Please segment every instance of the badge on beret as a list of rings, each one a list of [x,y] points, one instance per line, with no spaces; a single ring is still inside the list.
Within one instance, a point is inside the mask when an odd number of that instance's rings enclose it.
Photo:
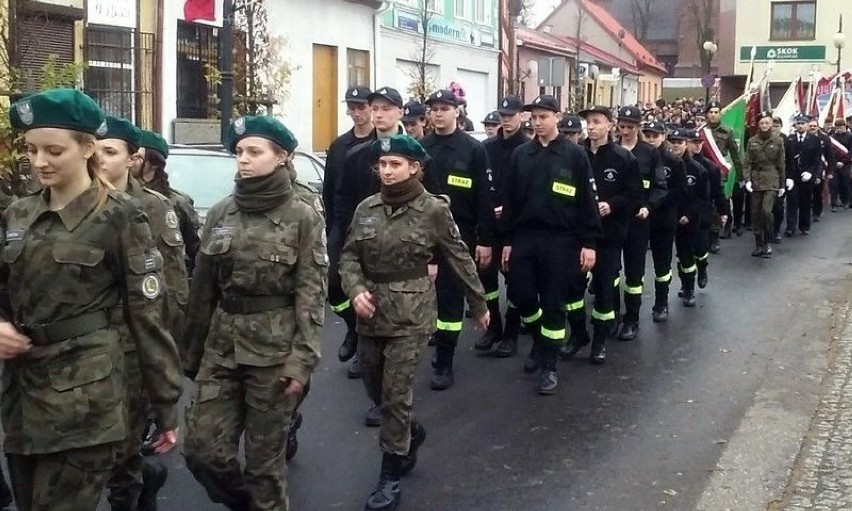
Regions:
[[[246,123],[245,118],[242,117],[237,119],[234,122],[234,128],[235,132],[237,135],[241,135],[245,133],[246,129]]]
[[[404,114],[407,115],[411,114],[410,113],[410,109],[409,108],[405,108],[404,110]]]
[[[391,140],[389,139],[381,139],[380,143],[381,145],[381,150],[384,152],[389,152],[391,148]]]
[[[353,97],[357,97],[358,95],[358,91],[359,90],[355,89],[351,91],[351,96]]]
[[[21,121],[26,125],[30,125],[34,122],[34,117],[31,105],[29,101],[25,100],[17,103],[16,108],[18,115]]]
[[[142,286],[142,292],[145,297],[149,299],[153,299],[159,296],[161,286],[159,278],[154,274],[149,274],[143,279]]]
[[[573,126],[573,122],[572,120],[568,120],[567,123],[568,126],[571,127]]]
[[[165,220],[167,227],[173,229],[177,228],[179,224],[177,214],[173,211],[168,211],[166,215]]]
[[[387,94],[387,89],[384,88],[378,93],[383,95]]]
[[[107,121],[103,121],[97,129],[95,133],[97,136],[101,137],[105,136],[108,132],[108,126],[106,122]]]
[[[627,109],[625,113],[627,117],[632,115],[632,110],[628,109]]]
[[[436,94],[437,99],[442,97],[442,93],[443,92],[439,91]]]
[[[502,104],[502,105],[504,108],[508,106],[508,101],[506,100],[504,100]]]
[[[535,105],[536,104],[539,104],[541,101],[541,97],[539,97],[534,100]]]

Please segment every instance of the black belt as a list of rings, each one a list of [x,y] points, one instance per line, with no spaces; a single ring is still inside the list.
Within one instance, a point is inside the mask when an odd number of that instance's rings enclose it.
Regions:
[[[22,333],[31,339],[35,345],[49,345],[78,337],[106,328],[110,325],[108,314],[104,309],[93,312],[87,313],[68,319],[51,323],[31,325],[16,323],[16,328]]]
[[[295,299],[293,294],[286,295],[243,296],[225,296],[219,302],[219,307],[226,312],[230,314],[249,314],[263,312],[286,307],[291,307],[295,305]]]
[[[424,266],[401,270],[385,272],[366,273],[366,278],[376,284],[382,284],[412,280],[428,276],[428,268]]]

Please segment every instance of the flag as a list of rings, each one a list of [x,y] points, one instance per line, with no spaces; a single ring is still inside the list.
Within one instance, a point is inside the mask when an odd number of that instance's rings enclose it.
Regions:
[[[800,75],[794,83],[796,87],[795,94],[795,110],[798,115],[804,112],[804,107],[806,103],[806,92],[803,81]]]
[[[748,94],[752,86],[753,75],[754,71],[754,63],[757,51],[757,47],[753,46],[751,50],[750,59],[750,63],[749,70],[746,77],[745,84],[744,94]]]
[[[738,149],[742,149],[744,145],[746,125],[745,125],[748,94],[744,94],[738,98],[723,109],[721,113],[721,119],[720,123],[731,130],[734,139],[737,144]],[[730,197],[738,180],[738,174],[742,170],[733,167],[729,158],[727,168],[732,169],[728,174],[724,187],[726,196]]]
[[[798,106],[798,97],[801,86],[801,80],[792,82],[774,110],[774,116],[780,118],[783,124],[780,131],[785,134],[789,134],[790,130],[793,126],[795,117],[800,113]]]
[[[758,130],[758,124],[762,106],[760,90],[752,93],[748,96],[746,108],[745,121],[746,131],[749,136],[756,134]]]
[[[840,75],[835,79],[835,86],[825,107],[820,112],[818,120],[820,127],[824,127],[826,122],[833,123],[836,118],[845,119],[845,104],[844,92]]]
[[[184,9],[184,20],[188,22],[193,22],[197,20],[202,20],[215,21],[215,0],[185,0]]]
[[[721,172],[723,179],[727,177],[731,169],[731,165],[727,162],[717,144],[711,130],[705,126],[698,130],[698,134],[704,143],[702,147],[702,154],[715,165]]]

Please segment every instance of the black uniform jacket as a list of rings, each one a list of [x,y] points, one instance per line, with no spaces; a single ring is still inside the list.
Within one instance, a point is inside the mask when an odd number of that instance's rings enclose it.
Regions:
[[[686,216],[689,220],[688,228],[698,228],[701,223],[706,223],[709,221],[708,216],[711,205],[711,199],[708,170],[690,155],[684,155],[683,160],[685,165],[686,179],[686,193],[680,207],[680,216]]]
[[[352,147],[365,142],[375,140],[376,136],[374,129],[367,138],[357,138],[354,133],[354,127],[340,136],[332,142],[327,152],[323,184],[322,196],[325,208],[327,231],[334,225],[335,201],[335,194],[343,171],[347,153]]]
[[[790,160],[794,164],[788,167],[787,177],[792,179],[797,183],[801,183],[801,173],[808,172],[817,178],[821,167],[822,147],[821,140],[816,136],[809,134],[805,134],[804,141],[800,142],[798,133],[792,133],[788,137],[790,152]]]
[[[682,159],[678,158],[665,147],[660,147],[657,151],[659,153],[667,183],[667,194],[659,204],[650,212],[651,230],[672,231],[676,229],[679,218],[679,209],[685,200],[687,182],[685,164]]]
[[[642,200],[637,208],[645,207],[651,210],[655,209],[665,197],[667,193],[667,181],[665,172],[663,168],[663,163],[659,151],[646,142],[640,140],[630,151],[637,160],[642,181],[643,192],[642,193]]]
[[[586,140],[586,150],[594,172],[598,201],[609,203],[611,213],[602,218],[602,223],[604,239],[607,243],[615,243],[620,245],[626,236],[627,226],[642,199],[642,181],[637,160],[631,153],[622,147],[610,142],[598,148],[596,154],[590,150],[590,141]]]

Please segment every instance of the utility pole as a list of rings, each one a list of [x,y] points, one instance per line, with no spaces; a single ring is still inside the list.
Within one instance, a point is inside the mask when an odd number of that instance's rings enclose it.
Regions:
[[[233,68],[233,41],[234,19],[234,0],[223,0],[223,26],[221,31],[220,44],[220,71],[221,81],[219,89],[220,103],[221,112],[220,119],[220,127],[221,131],[220,138],[223,142],[230,123],[233,110],[233,81],[234,77]]]

